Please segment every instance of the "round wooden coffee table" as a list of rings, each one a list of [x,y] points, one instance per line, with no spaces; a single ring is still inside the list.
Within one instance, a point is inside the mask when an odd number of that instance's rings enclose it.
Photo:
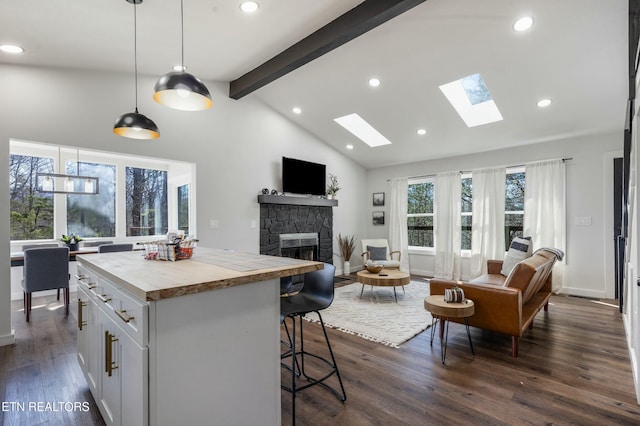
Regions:
[[[467,318],[473,315],[475,311],[474,302],[468,298],[464,303],[456,303],[444,302],[444,295],[432,295],[424,298],[424,308],[432,314],[431,343],[432,344],[435,332],[435,324],[440,321],[441,357],[443,365],[445,363],[446,351],[447,346],[449,318],[464,318],[465,325],[472,354],[475,355],[470,334]]]
[[[384,269],[377,273],[371,273],[366,270],[357,271],[357,279],[362,285],[361,293],[360,297],[362,297],[363,290],[365,285],[378,286],[393,286],[395,300],[397,304],[396,286],[403,286],[410,283],[410,274],[399,270],[391,269]]]

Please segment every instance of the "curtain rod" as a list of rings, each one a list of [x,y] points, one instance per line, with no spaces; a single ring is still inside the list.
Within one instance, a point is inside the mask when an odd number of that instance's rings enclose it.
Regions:
[[[509,168],[526,167],[526,165],[541,163],[543,162],[554,161],[554,159],[550,159],[546,160],[542,160],[518,165],[496,166],[491,167],[495,168],[502,167]],[[416,179],[434,177],[438,174],[419,175],[417,176],[411,176],[405,178],[409,179]],[[474,172],[472,170],[482,170],[480,169],[474,169],[470,170],[464,171],[459,171],[461,174]],[[559,159],[563,162],[569,161],[574,159],[572,157]],[[388,182],[392,179],[388,179],[386,181]],[[441,172],[444,173],[449,173],[447,172]]]

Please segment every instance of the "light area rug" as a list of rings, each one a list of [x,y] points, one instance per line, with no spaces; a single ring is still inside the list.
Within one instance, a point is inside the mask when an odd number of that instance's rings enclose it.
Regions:
[[[394,298],[393,287],[372,287],[366,284],[361,298],[362,283],[354,283],[335,289],[335,297],[331,306],[320,312],[326,326],[340,331],[359,336],[365,339],[396,348],[400,345],[431,326],[432,317],[429,312],[424,309],[424,298],[429,295],[429,286],[428,282],[413,281],[405,287],[405,294],[400,286],[396,287],[397,303]],[[318,317],[314,312],[304,317],[309,321],[319,322]]]

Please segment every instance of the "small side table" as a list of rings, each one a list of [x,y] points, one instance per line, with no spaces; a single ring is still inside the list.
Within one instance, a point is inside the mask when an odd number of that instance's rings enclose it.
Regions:
[[[424,308],[432,314],[431,341],[432,346],[435,330],[435,326],[440,319],[441,357],[443,365],[445,363],[448,335],[449,318],[464,318],[465,325],[472,354],[475,355],[470,334],[468,322],[467,318],[474,314],[475,310],[473,301],[468,299],[463,303],[449,303],[444,301],[444,295],[434,295],[424,298]]]

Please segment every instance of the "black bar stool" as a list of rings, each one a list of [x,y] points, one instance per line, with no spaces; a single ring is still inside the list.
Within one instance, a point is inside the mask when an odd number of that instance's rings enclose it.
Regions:
[[[314,385],[320,385],[330,391],[341,401],[346,401],[346,394],[320,311],[330,306],[334,297],[334,285],[335,265],[324,263],[324,269],[304,274],[304,285],[301,291],[293,296],[280,298],[280,321],[284,324],[288,335],[288,330],[285,322],[286,318],[290,318],[293,325],[291,335],[291,350],[282,354],[281,359],[291,358],[291,366],[283,364],[284,367],[291,371],[291,386],[281,385],[282,389],[292,393],[292,420],[295,425],[295,407],[296,393]],[[331,360],[321,356],[304,350],[303,323],[302,316],[314,311],[319,317]],[[310,377],[305,370],[305,356],[310,356],[321,361],[329,367],[328,372],[319,378]],[[335,374],[337,376],[341,392],[323,382]],[[298,318],[300,333],[300,349],[296,349],[296,318]],[[296,382],[296,377],[304,377],[309,383],[300,386]],[[298,365],[298,357],[300,357],[300,362]]]

